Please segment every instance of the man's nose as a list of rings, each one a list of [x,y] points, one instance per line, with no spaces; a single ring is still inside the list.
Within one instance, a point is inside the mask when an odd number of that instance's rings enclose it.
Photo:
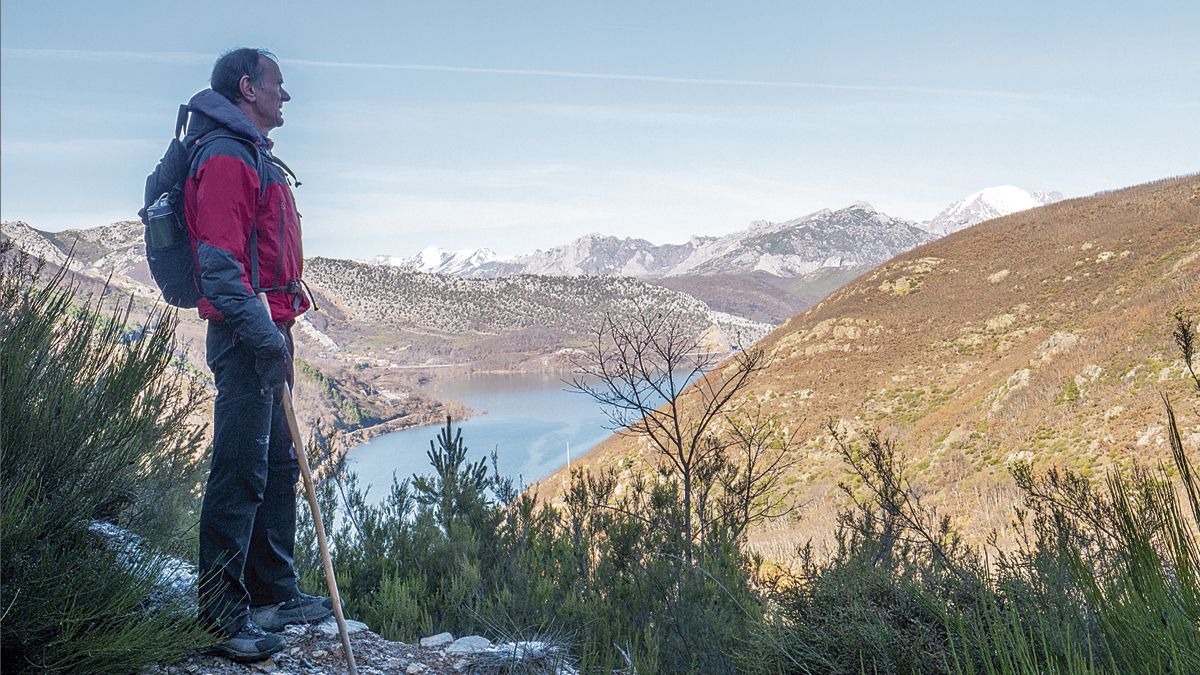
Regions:
[[[285,102],[291,100],[291,96],[286,90],[281,88],[281,100]]]

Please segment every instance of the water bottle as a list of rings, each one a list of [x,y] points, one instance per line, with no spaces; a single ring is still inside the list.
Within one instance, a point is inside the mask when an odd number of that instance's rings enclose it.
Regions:
[[[146,209],[148,242],[151,247],[160,249],[170,247],[182,238],[180,223],[170,199],[170,193],[165,193]]]

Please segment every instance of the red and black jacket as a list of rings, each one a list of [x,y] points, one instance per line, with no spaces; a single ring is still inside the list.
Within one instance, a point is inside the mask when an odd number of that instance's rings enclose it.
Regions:
[[[225,322],[254,349],[277,349],[283,337],[273,323],[289,322],[309,309],[309,300],[300,288],[303,266],[300,219],[284,168],[271,154],[271,141],[261,134],[239,108],[219,93],[207,89],[194,96],[188,104],[192,112],[184,145],[197,147],[184,188],[186,218],[195,255],[201,297],[198,308],[201,318]],[[266,290],[271,310],[269,319],[255,293]]]

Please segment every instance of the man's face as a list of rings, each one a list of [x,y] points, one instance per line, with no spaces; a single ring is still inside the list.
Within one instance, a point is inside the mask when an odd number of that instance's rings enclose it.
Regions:
[[[271,59],[259,56],[263,71],[261,86],[254,87],[255,95],[254,100],[250,104],[253,120],[264,132],[282,126],[284,122],[282,111],[283,103],[290,100],[290,96],[283,87],[283,79],[279,66]]]

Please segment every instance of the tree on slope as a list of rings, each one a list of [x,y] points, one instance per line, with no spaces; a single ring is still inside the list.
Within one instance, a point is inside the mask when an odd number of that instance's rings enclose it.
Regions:
[[[592,335],[591,345],[574,361],[577,373],[570,386],[599,402],[613,430],[645,439],[662,461],[665,475],[679,482],[682,504],[684,553],[689,563],[696,563],[696,545],[717,529],[739,537],[751,523],[784,514],[783,501],[778,489],[783,474],[791,465],[792,439],[778,419],[743,401],[746,388],[768,362],[764,350],[754,347],[729,354],[713,350],[697,327],[676,311],[641,306],[626,318],[607,314]],[[725,528],[712,528],[718,519]]]

